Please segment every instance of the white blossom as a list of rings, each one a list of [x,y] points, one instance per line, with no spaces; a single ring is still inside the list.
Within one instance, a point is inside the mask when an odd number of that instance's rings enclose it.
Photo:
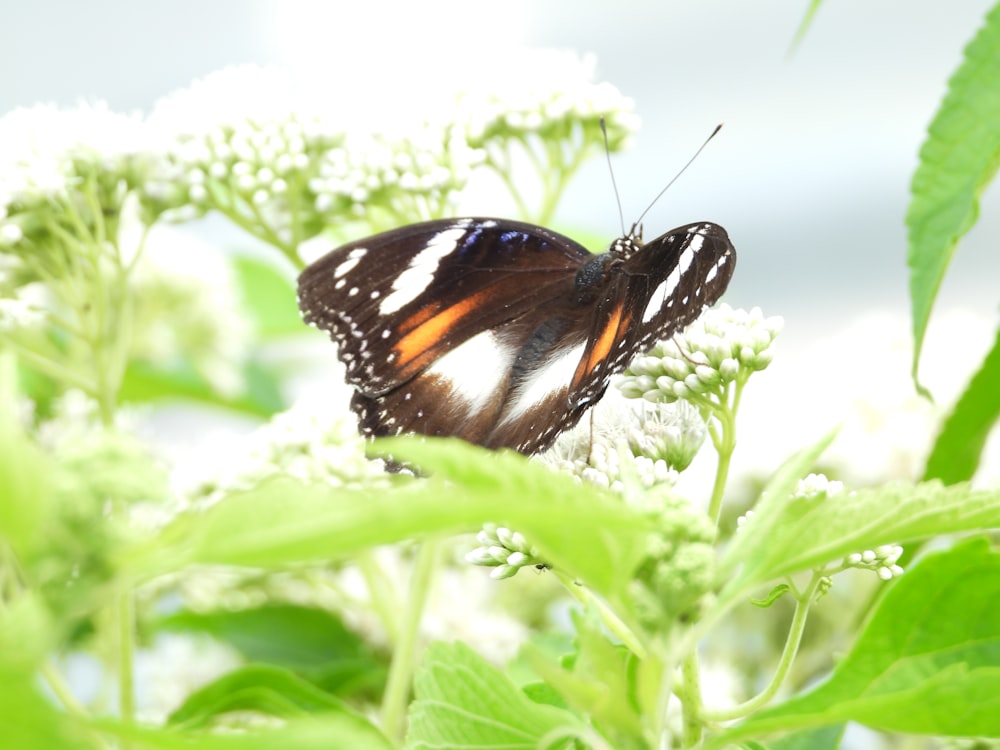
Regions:
[[[784,325],[780,317],[765,318],[760,309],[755,307],[751,311],[735,310],[723,303],[716,309],[708,311],[687,327],[683,333],[657,343],[649,352],[633,359],[618,387],[626,397],[669,403],[704,393],[716,393],[727,384],[767,367],[771,360],[771,346]]]

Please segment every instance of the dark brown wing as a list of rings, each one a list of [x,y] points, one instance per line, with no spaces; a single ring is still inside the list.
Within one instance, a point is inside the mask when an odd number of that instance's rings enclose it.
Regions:
[[[311,264],[299,277],[299,303],[306,322],[328,331],[339,345],[340,357],[347,367],[347,380],[367,396],[377,396],[398,388],[464,342],[482,332],[502,325],[537,307],[571,284],[577,270],[592,255],[578,243],[542,228],[506,220],[471,218],[414,224],[345,245]]]

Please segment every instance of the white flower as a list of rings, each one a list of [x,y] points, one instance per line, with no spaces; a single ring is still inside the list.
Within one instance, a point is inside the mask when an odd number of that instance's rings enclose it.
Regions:
[[[576,427],[561,434],[549,450],[539,455],[538,459],[560,470],[574,474],[585,480],[623,495],[630,501],[641,502],[647,488],[662,486],[674,486],[679,472],[660,456],[635,453],[629,441],[635,441],[647,428],[647,416],[619,397],[609,393]],[[655,430],[661,417],[655,417],[648,424]],[[655,444],[656,438],[646,436]]]
[[[312,92],[304,92],[286,72],[244,64],[215,72],[156,102],[147,124],[155,134],[162,158],[156,179],[146,191],[153,203],[176,211],[192,204],[201,210],[216,208],[274,229],[285,242],[303,238],[293,235],[302,222],[291,215],[290,203],[300,198],[298,194],[288,197],[291,184],[302,190],[314,178],[320,155],[329,150],[342,148],[344,121],[331,115]]]
[[[460,106],[466,120],[471,143],[477,146],[499,133],[518,134],[543,133],[555,128],[568,130],[577,124],[584,127],[596,125],[600,117],[605,117],[612,148],[620,148],[639,127],[633,100],[624,96],[609,82],[594,83],[596,62],[593,56],[580,57],[574,52],[555,50],[522,51],[497,62],[495,67],[478,66],[474,68],[474,79],[460,98]]]
[[[8,331],[39,326],[46,322],[46,304],[49,296],[47,288],[39,283],[31,283],[13,289],[11,297],[0,297],[0,330]]]
[[[16,109],[0,117],[0,195],[8,206],[14,203],[27,204],[65,195],[95,168],[119,177],[128,170],[133,159],[148,152],[149,142],[141,118],[113,112],[102,101],[93,105],[83,104],[71,109],[59,109],[48,104]]]
[[[844,567],[849,567],[874,571],[882,581],[888,581],[903,574],[903,568],[897,564],[904,551],[900,545],[882,545],[871,550],[865,550],[859,553],[853,553],[847,556],[844,561]]]
[[[545,565],[538,557],[537,551],[519,532],[492,524],[487,524],[476,536],[480,546],[467,553],[464,559],[475,565],[492,567],[491,577],[498,580],[511,577],[523,567]]]
[[[803,479],[799,480],[795,493],[795,496],[802,499],[812,499],[826,497],[833,497],[843,492],[844,487],[842,482],[829,480],[825,475],[821,474],[812,473]]]
[[[386,481],[382,462],[369,460],[365,455],[365,440],[358,434],[356,417],[348,408],[348,390],[345,386],[322,398],[303,398],[287,411],[278,414],[243,440],[230,443],[228,456],[211,455],[206,463],[200,463],[201,455],[192,456],[192,465],[180,466],[174,477],[180,492],[200,501],[212,502],[221,492],[255,485],[265,478],[279,474],[341,486],[369,485]]]
[[[618,387],[627,397],[667,403],[690,398],[698,394],[719,393],[725,385],[767,367],[772,357],[771,346],[784,325],[780,317],[765,318],[758,307],[750,311],[734,310],[724,303],[716,309],[707,311],[680,334],[656,344],[647,354],[636,357],[630,365]]]

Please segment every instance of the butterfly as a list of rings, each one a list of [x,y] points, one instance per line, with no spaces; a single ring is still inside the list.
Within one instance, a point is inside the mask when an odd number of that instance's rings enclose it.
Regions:
[[[491,448],[511,448],[528,455],[544,450],[602,397],[613,375],[622,371],[634,357],[690,323],[724,293],[735,267],[735,250],[724,228],[708,221],[684,225],[644,244],[636,225],[601,254],[593,254],[572,239],[537,225],[495,218],[459,218],[416,223],[343,245],[307,267],[298,278],[298,298],[304,321],[330,333],[355,393],[351,404],[365,437],[408,433],[457,437]]]

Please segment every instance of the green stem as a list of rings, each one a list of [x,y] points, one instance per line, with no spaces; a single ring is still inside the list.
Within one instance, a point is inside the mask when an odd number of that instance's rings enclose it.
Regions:
[[[400,625],[398,618],[394,616],[398,610],[397,599],[389,581],[370,550],[366,550],[359,554],[356,563],[365,581],[371,604],[386,630],[390,644],[396,644],[400,636]]]
[[[387,679],[381,713],[381,728],[395,745],[401,744],[405,729],[405,717],[416,660],[421,616],[430,591],[441,550],[440,539],[430,538],[422,543],[418,551],[410,583],[410,596],[404,612]]]
[[[133,595],[131,590],[123,590],[116,593],[114,605],[114,620],[117,631],[117,652],[119,712],[122,723],[129,724],[135,722],[134,670],[134,650],[135,616]]]
[[[738,378],[724,393],[721,405],[710,405],[712,415],[716,418],[719,430],[714,429],[713,425],[709,423],[709,431],[719,458],[708,513],[710,519],[717,527],[721,514],[722,504],[732,458],[736,445],[736,417],[740,405],[743,389],[746,383],[746,378]]]
[[[714,415],[718,422],[720,431],[710,430],[718,457],[717,467],[708,511],[708,515],[712,522],[717,526],[719,522],[724,495],[732,458],[735,447],[735,422],[732,418],[732,414],[725,410],[717,410]]]
[[[20,358],[29,363],[32,367],[62,383],[79,388],[92,396],[96,397],[97,387],[94,382],[68,369],[57,362],[27,347],[9,336],[0,335],[0,339]]]
[[[585,606],[592,605],[596,608],[602,620],[608,629],[634,654],[641,659],[647,658],[648,651],[636,635],[601,598],[595,595],[585,586],[579,585],[572,577],[561,571],[553,569],[552,572],[572,596]]]
[[[729,721],[750,715],[766,705],[778,692],[788,675],[799,648],[806,623],[809,609],[815,596],[817,588],[823,576],[821,571],[816,571],[803,591],[796,595],[796,605],[783,651],[771,681],[757,696],[733,707],[721,709],[704,709],[701,714],[706,721]]]
[[[682,705],[682,748],[694,748],[701,740],[703,724],[703,708],[700,684],[700,678],[697,649],[692,649],[684,658],[681,663],[682,680],[678,688],[677,695]]]

